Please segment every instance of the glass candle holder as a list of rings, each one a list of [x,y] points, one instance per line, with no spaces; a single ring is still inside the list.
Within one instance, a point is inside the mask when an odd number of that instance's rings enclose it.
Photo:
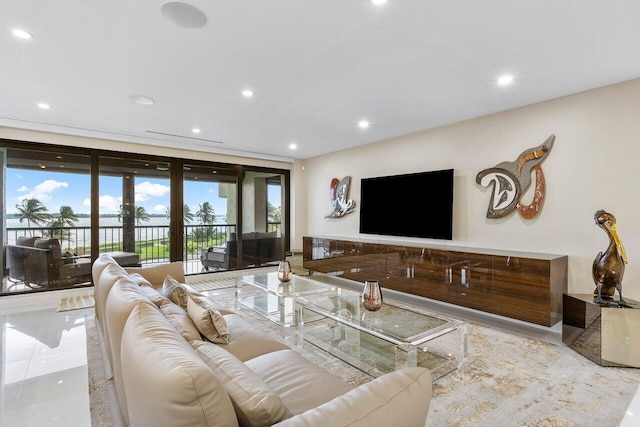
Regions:
[[[279,263],[277,272],[278,278],[281,282],[288,282],[291,280],[293,272],[292,273],[291,267],[289,261],[280,261]]]
[[[365,281],[364,286],[362,297],[363,306],[366,310],[373,311],[377,311],[382,307],[383,301],[381,290],[380,286],[378,281],[375,281]]]

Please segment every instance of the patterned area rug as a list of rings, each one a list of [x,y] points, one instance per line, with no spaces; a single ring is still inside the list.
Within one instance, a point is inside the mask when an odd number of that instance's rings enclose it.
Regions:
[[[57,307],[57,312],[62,312],[82,309],[94,307],[95,301],[93,295],[82,295],[84,296],[65,297],[60,299],[59,303]]]
[[[454,374],[449,374],[437,380],[433,387],[433,397],[425,427],[462,426],[583,427],[615,427],[619,425],[640,384],[640,370],[629,368],[602,368],[568,347],[523,337],[471,323],[469,327],[468,356],[464,378]],[[105,367],[96,366],[102,359],[89,357],[90,388],[93,426],[110,427],[114,424],[104,414],[110,414],[108,392],[109,379],[100,377]],[[361,384],[371,380],[370,376],[305,342],[301,354],[333,374],[353,384]],[[283,329],[241,306],[235,310],[267,334],[292,345],[292,338],[283,333]],[[234,309],[233,289],[221,289],[207,293],[217,301]],[[91,338],[95,333],[88,328],[88,347],[96,347],[100,342]]]

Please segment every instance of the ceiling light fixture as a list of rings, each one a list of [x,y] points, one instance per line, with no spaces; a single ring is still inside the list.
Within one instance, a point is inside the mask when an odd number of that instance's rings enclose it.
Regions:
[[[13,36],[17,38],[25,40],[29,40],[34,38],[33,34],[24,30],[18,29],[13,29],[12,32]]]
[[[512,75],[507,74],[500,76],[497,81],[500,86],[507,86],[514,82],[513,81],[514,79]]]
[[[253,97],[254,94],[252,90],[248,89],[246,89],[242,91],[242,95],[247,98],[249,98]]]
[[[294,150],[297,148],[297,144],[293,143],[290,143],[289,145],[289,149]]]
[[[155,100],[149,97],[141,95],[131,95],[127,97],[129,98],[129,100],[139,105],[153,105],[155,102]]]
[[[180,27],[193,29],[201,27],[205,25],[207,21],[207,19],[203,12],[193,6],[180,2],[166,2],[160,8],[162,16],[169,20]]]
[[[50,109],[50,105],[46,103],[42,102],[38,103],[37,106],[41,109],[47,110]]]
[[[358,122],[358,126],[362,129],[365,129],[369,127],[370,125],[370,123],[369,122],[365,120],[362,120]]]
[[[381,6],[387,3],[387,0],[371,0],[371,3],[377,6]]]
[[[196,134],[200,134],[201,130],[198,128],[194,128],[193,127],[192,132]]]

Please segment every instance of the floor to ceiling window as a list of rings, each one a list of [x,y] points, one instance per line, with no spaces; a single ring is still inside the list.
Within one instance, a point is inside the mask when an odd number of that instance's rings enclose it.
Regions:
[[[90,228],[91,224],[90,157],[62,152],[43,152],[36,150],[11,148],[2,150],[4,167],[3,222],[3,270],[2,293],[55,289],[85,284],[90,281]]]
[[[122,266],[143,265],[183,260],[186,274],[192,274],[277,264],[288,249],[288,171],[284,170],[144,155],[0,140],[0,185],[3,205],[0,232],[2,255],[0,262],[2,285],[0,295],[84,286],[91,286],[90,265],[102,253],[110,253]]]

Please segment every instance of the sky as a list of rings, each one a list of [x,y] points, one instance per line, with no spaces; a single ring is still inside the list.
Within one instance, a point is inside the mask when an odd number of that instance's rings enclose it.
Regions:
[[[34,171],[8,168],[6,172],[6,214],[17,213],[16,205],[26,198],[37,198],[48,208],[50,214],[58,212],[63,205],[71,206],[76,214],[90,213],[90,177],[86,175],[43,171]],[[170,202],[170,188],[168,179],[154,179],[142,177],[135,180],[135,196],[136,206],[143,206],[149,214],[164,214]],[[207,201],[213,206],[216,216],[226,216],[227,199],[218,197],[218,184],[209,182],[195,182],[189,181],[185,184],[184,193],[185,203],[189,206],[193,215],[199,209],[199,205]],[[122,201],[122,187],[121,178],[101,176],[99,181],[100,214],[117,214]],[[275,192],[270,188],[268,197],[272,204],[279,207],[281,197],[278,188]]]

